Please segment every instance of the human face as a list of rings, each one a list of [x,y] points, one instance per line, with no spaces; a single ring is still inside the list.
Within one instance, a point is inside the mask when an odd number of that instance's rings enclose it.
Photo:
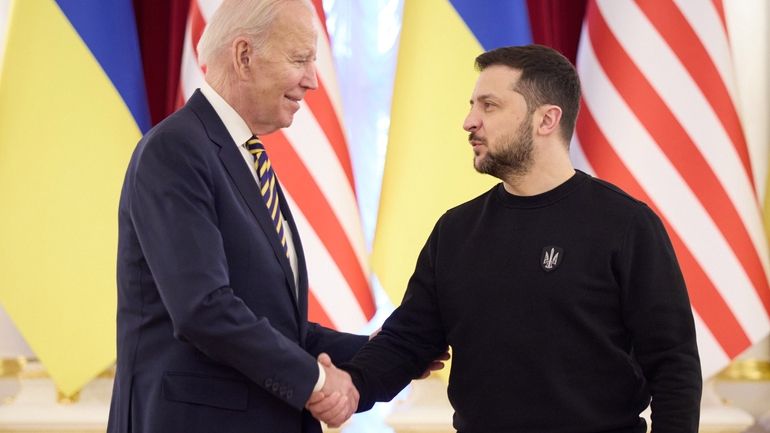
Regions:
[[[474,158],[474,168],[481,173],[489,174],[504,180],[511,176],[521,176],[528,172],[533,162],[533,113],[529,111],[524,97],[513,89],[521,74],[520,71],[501,65],[493,65],[486,68],[481,72],[470,101],[471,107],[462,127],[469,132],[469,143],[473,146]]]
[[[292,1],[284,5],[271,26],[266,43],[260,51],[250,53],[251,73],[244,90],[248,99],[246,119],[254,133],[258,135],[266,134],[291,125],[294,115],[300,107],[300,101],[304,98],[306,91],[316,89],[318,85],[315,67],[317,34],[313,25],[312,12],[300,2]]]

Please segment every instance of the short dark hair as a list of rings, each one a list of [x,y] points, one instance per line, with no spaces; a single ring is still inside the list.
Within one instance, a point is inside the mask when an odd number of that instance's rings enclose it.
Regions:
[[[475,60],[476,68],[481,71],[490,66],[501,65],[522,71],[520,79],[513,89],[523,95],[530,112],[545,104],[551,104],[559,106],[562,110],[561,131],[568,144],[573,134],[580,104],[580,84],[577,72],[569,60],[556,50],[546,46],[533,44],[534,45],[502,47],[488,51],[478,56]]]

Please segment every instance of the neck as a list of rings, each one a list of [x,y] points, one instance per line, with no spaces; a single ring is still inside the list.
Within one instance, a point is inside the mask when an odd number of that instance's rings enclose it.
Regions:
[[[205,77],[206,81],[236,112],[246,123],[253,134],[257,136],[263,135],[273,131],[266,129],[264,125],[255,124],[249,120],[254,116],[250,116],[250,108],[247,102],[243,97],[244,91],[240,91],[240,83],[236,82],[236,78],[224,73],[215,73],[210,70]]]
[[[545,151],[538,152],[538,148],[536,147],[533,164],[526,173],[508,176],[503,179],[504,187],[508,193],[519,196],[531,196],[544,193],[553,189],[565,182],[574,175],[575,171],[569,158],[566,148],[563,144],[559,143],[560,148],[551,147],[553,150],[549,152]]]

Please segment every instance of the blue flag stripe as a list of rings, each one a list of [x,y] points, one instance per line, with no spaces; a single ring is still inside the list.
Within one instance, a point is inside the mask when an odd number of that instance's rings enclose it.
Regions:
[[[485,50],[489,50],[503,46],[531,44],[532,39],[526,0],[450,0],[450,2]]]
[[[141,132],[149,131],[150,123],[148,107],[133,7],[130,0],[101,1],[55,0],[59,7],[84,41],[116,88],[131,112]]]

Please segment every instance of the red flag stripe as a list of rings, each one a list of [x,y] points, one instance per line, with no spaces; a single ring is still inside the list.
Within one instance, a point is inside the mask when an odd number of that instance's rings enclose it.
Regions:
[[[374,304],[366,276],[359,265],[359,261],[354,249],[324,195],[300,158],[283,133],[281,131],[262,137],[264,144],[271,156],[271,160],[281,183],[291,194],[328,251],[331,254],[367,317],[371,317],[374,313]]]
[[[726,21],[726,15],[724,9],[723,1],[721,0],[713,0],[713,3],[718,13],[723,28],[726,35],[729,35],[728,27]]]
[[[722,125],[729,137],[742,163],[748,179],[753,179],[753,175],[747,146],[738,115],[729,92],[720,74],[704,46],[682,13],[672,2],[664,1],[637,0],[638,5],[680,60],[716,113]],[[752,181],[751,186],[756,188]]]
[[[338,160],[344,171],[350,185],[351,190],[355,192],[355,186],[351,161],[343,131],[335,110],[319,76],[319,88],[314,91],[307,92],[304,99],[326,136],[336,155]]]
[[[326,327],[334,329],[337,328],[330,318],[330,317],[318,301],[311,287],[308,294],[308,317],[309,321],[314,322]]]
[[[695,258],[665,217],[665,213],[659,209],[623,163],[600,129],[593,117],[587,104],[583,100],[583,107],[577,127],[577,133],[582,143],[591,143],[581,147],[595,169],[598,176],[612,181],[622,189],[636,198],[648,204],[660,217],[670,237],[685,278],[693,307],[703,319],[706,325],[730,358],[736,356],[751,345],[750,340],[737,320],[735,316]]]
[[[348,181],[332,147],[315,117],[303,101],[300,109],[295,115],[292,127],[282,131],[287,141],[295,143],[313,143],[313,146],[295,146],[294,150],[309,172],[318,187],[323,193],[334,214],[345,232],[359,259],[361,268],[367,270],[368,266],[364,242],[356,196]]]
[[[748,177],[734,146],[711,106],[679,59],[640,9],[633,1],[620,0],[616,2],[598,2],[601,12],[618,41],[670,109],[711,167],[727,192],[747,229],[756,250],[760,252],[764,264],[769,264],[767,246],[761,223],[758,218],[759,210],[752,180]],[[715,12],[708,2],[680,2],[680,8],[704,43],[708,43],[708,50],[732,96],[734,88],[730,49]],[[765,273],[770,272],[770,266],[766,266]]]
[[[309,284],[318,302],[329,315],[336,328],[354,331],[366,323],[367,318],[335,260],[320,239],[300,207],[288,191],[284,188],[284,193],[287,203],[292,210],[298,232],[302,234],[301,244],[306,257],[313,259],[306,261]]]
[[[191,39],[191,43],[192,51],[196,60],[198,57],[197,46],[206,25],[206,21],[202,15],[197,1],[190,1],[189,20],[189,28]]]
[[[586,78],[583,82],[585,100],[605,135],[626,167],[653,200],[658,208],[665,210],[667,220],[677,233],[721,295],[750,339],[757,341],[769,331],[770,321],[755,290],[744,269],[715,224],[691,190],[622,98],[601,67],[586,33],[582,41],[578,60],[580,74]],[[704,370],[713,373],[719,369],[721,356],[717,354],[704,365]]]
[[[312,2],[316,12],[316,15],[319,19],[321,23],[325,23],[325,13],[323,7],[322,0],[313,0]],[[328,30],[325,25],[321,25],[322,30],[328,44],[330,38],[328,32]]]
[[[694,192],[724,236],[736,256],[747,273],[766,311],[770,312],[770,291],[764,269],[750,236],[723,186],[688,135],[683,129],[670,110],[621,46],[596,7],[589,7],[588,18],[590,40],[600,63],[612,82],[638,118],[685,180],[690,189]]]

